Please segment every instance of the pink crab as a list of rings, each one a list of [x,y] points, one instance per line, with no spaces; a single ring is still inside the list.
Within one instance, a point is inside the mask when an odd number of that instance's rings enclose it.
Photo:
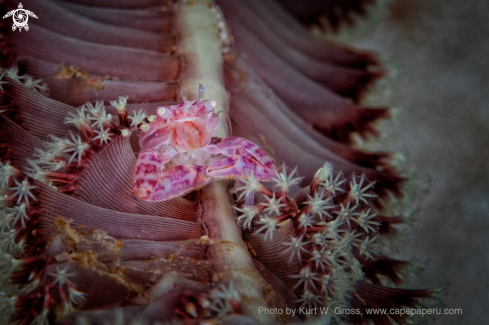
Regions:
[[[176,105],[161,107],[157,109],[157,117],[153,122],[141,127],[140,144],[142,150],[139,154],[134,173],[133,186],[135,195],[143,200],[153,202],[167,200],[173,197],[182,195],[199,188],[214,180],[229,178],[245,178],[249,175],[253,175],[257,180],[264,181],[270,180],[278,169],[274,162],[259,146],[244,138],[231,137],[227,138],[211,138],[220,122],[220,118],[213,112],[218,103],[214,100],[203,100],[203,87],[199,85],[199,99],[194,101],[188,101],[182,93],[183,103]]]

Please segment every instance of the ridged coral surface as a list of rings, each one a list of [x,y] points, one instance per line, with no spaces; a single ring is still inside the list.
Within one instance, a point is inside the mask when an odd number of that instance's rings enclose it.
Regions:
[[[400,289],[403,279],[401,271],[407,263],[383,255],[381,235],[389,236],[395,232],[393,225],[404,222],[403,216],[385,216],[382,209],[393,197],[401,197],[404,179],[389,163],[390,153],[361,151],[352,146],[354,134],[364,137],[376,134],[375,121],[390,116],[386,107],[366,107],[360,103],[372,82],[386,74],[375,55],[332,43],[311,33],[300,21],[307,23],[326,16],[334,28],[355,13],[363,13],[368,1],[337,1],[298,13],[291,1],[192,1],[173,3],[166,1],[125,2],[80,0],[76,1],[24,1],[24,7],[39,15],[37,20],[29,19],[29,31],[15,32],[4,21],[2,41],[0,182],[3,199],[1,203],[1,239],[3,282],[2,319],[23,324],[42,323],[130,323],[153,324],[171,322],[194,325],[204,321],[227,324],[286,323],[310,321],[368,323],[405,323],[404,315],[368,315],[366,309],[414,307],[432,298],[434,291]],[[190,100],[197,100],[198,91],[217,100],[216,111],[222,121],[211,143],[217,145],[232,135],[246,138],[262,147],[281,168],[271,177],[260,182],[251,171],[230,180],[214,181],[183,196],[159,202],[147,202],[134,195],[133,178],[141,140],[154,124],[160,107],[182,102],[182,89]],[[262,309],[273,308],[307,309],[309,314],[271,315]],[[322,308],[355,310],[351,313],[314,314]],[[244,147],[225,152],[234,157],[243,154]],[[15,4],[6,2],[4,12],[14,10]],[[166,167],[180,168],[177,161]]]

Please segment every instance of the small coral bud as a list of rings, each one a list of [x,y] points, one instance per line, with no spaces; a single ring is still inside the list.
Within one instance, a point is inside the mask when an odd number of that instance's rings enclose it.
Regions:
[[[185,311],[190,315],[195,318],[197,318],[197,309],[195,305],[191,302],[190,302],[185,305]]]
[[[120,96],[118,100],[116,101],[110,101],[111,106],[115,107],[118,111],[122,111],[125,110],[125,105],[126,107],[127,100],[129,96],[124,96],[126,97]]]
[[[199,240],[200,243],[206,245],[208,245],[210,243],[210,239],[207,235],[203,235]]]
[[[341,172],[337,174],[334,179],[334,174],[332,165],[328,161],[324,166],[317,171],[311,184],[311,193],[314,194],[318,186],[322,186],[327,192],[335,196],[337,191],[340,192],[344,192],[344,189],[341,188],[341,186],[346,180],[344,179],[340,180],[341,176]]]
[[[333,168],[331,164],[332,163],[326,162],[323,166],[323,167],[318,170],[315,175],[315,178],[317,178],[321,181],[324,181],[328,179],[333,173]]]
[[[121,126],[125,126],[128,127],[129,125],[127,117],[127,111],[125,107],[126,105],[128,96],[124,97],[120,96],[122,97],[119,97],[118,101],[110,101],[110,104],[118,110],[119,123]]]
[[[156,119],[157,117],[155,115],[151,115],[147,118],[148,122],[153,123]]]
[[[144,123],[140,125],[139,128],[141,132],[147,132],[151,129],[150,128],[149,124],[145,123]]]
[[[196,298],[201,307],[205,309],[209,308],[211,306],[211,302],[208,299],[201,295],[197,295]]]
[[[125,129],[125,128],[121,130],[121,134],[123,137],[127,137],[131,135],[129,134],[131,134],[129,129]]]

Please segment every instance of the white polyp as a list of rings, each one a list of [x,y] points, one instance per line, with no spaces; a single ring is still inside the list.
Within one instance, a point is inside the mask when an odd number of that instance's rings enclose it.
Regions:
[[[128,137],[130,135],[130,131],[128,129],[124,129],[121,131],[121,135],[124,137]]]
[[[141,108],[137,113],[135,112],[137,111],[133,110],[133,116],[130,116],[127,118],[131,120],[131,127],[137,127],[139,124],[144,122],[144,119],[148,116],[142,110]]]
[[[21,204],[10,209],[12,210],[13,217],[12,225],[16,225],[19,220],[21,223],[23,228],[25,229],[25,223],[30,219],[27,215],[26,209],[26,205],[27,204],[23,203]]]
[[[120,111],[124,110],[126,105],[128,96],[122,97],[124,96],[120,96],[118,100],[116,101],[110,101],[111,106],[115,107],[116,109]]]
[[[267,202],[259,204],[265,206],[264,212],[268,212],[269,214],[274,215],[272,214],[279,215],[280,213],[280,209],[287,206],[285,205],[287,204],[279,203],[281,200],[281,196],[277,201],[275,193],[273,193],[273,197],[269,198],[267,198]]]
[[[155,115],[151,115],[146,119],[151,123],[152,123],[156,120],[156,116]]]
[[[85,114],[85,106],[81,106],[76,112],[76,114],[69,112],[67,117],[65,117],[64,123],[67,124],[74,124],[78,129],[82,126],[87,124],[87,117]]]
[[[366,204],[368,204],[367,198],[374,198],[378,195],[366,193],[364,192],[366,191],[372,187],[375,183],[376,182],[371,182],[371,183],[362,188],[365,177],[365,174],[363,174],[359,183],[356,182],[356,179],[354,174],[351,183],[350,181],[350,186],[351,190],[350,191],[349,196],[356,201],[356,205],[357,204],[361,201],[362,201]]]
[[[69,292],[69,298],[72,303],[76,305],[77,305],[83,301],[85,300],[85,294],[77,290],[70,286],[68,290]]]
[[[321,181],[325,181],[326,180],[331,176],[333,172],[333,168],[331,164],[328,162],[326,162],[323,167],[318,170],[315,175],[315,177],[319,178]]]
[[[96,127],[98,126],[102,127],[103,124],[111,122],[112,118],[112,115],[110,114],[106,114],[105,109],[106,108],[102,108],[96,116],[97,117],[91,118],[90,119],[90,120],[94,120],[97,122],[93,123],[92,127]]]
[[[12,177],[17,172],[15,168],[11,165],[10,166],[9,161],[6,161],[4,165],[0,161],[0,188],[2,188],[8,185],[10,177]]]
[[[244,214],[238,217],[238,223],[242,224],[242,228],[247,229],[245,228],[251,229],[252,222],[255,217],[259,212],[258,208],[254,206],[244,206],[241,210],[241,208],[234,207],[235,209],[236,210]]]
[[[215,108],[217,107],[217,101],[215,100],[210,100],[209,102],[212,107]]]
[[[308,214],[304,214],[300,216],[298,222],[299,220],[299,226],[304,229],[307,230],[307,227],[314,227],[316,223],[313,217],[314,216],[312,216]]]
[[[72,277],[76,274],[72,273],[69,273],[69,267],[67,266],[61,267],[57,265],[55,265],[56,270],[57,271],[48,273],[50,276],[54,278],[54,284],[58,284],[61,286],[65,286],[63,285],[68,284],[73,285],[73,284],[69,279],[69,277]]]
[[[244,191],[239,194],[238,200],[239,199],[249,196],[247,195],[255,191],[259,191],[263,189],[264,187],[255,177],[253,173],[252,173],[248,175],[246,179],[241,179],[241,181],[244,185],[240,187],[236,188],[236,192]]]
[[[307,253],[307,254],[311,255],[311,253],[306,249],[302,246],[306,246],[311,243],[309,242],[303,242],[303,239],[304,235],[302,235],[298,238],[291,236],[291,242],[289,242],[281,243],[284,245],[289,247],[281,253],[286,254],[290,252],[289,264],[290,264],[296,255],[299,260],[299,262],[303,262],[301,260],[301,252]]]
[[[145,124],[143,124],[140,126],[140,130],[143,132],[147,132],[151,129],[150,128],[149,124],[144,123]]]
[[[97,136],[92,139],[93,141],[98,140],[100,140],[101,144],[103,143],[108,144],[108,141],[111,140],[111,134],[108,132],[110,131],[109,129],[105,130],[106,129],[101,128],[101,131],[93,131],[98,134],[97,135]]]
[[[30,198],[36,201],[36,200],[35,196],[29,191],[36,188],[37,187],[33,185],[29,185],[28,179],[26,177],[22,182],[18,182],[14,177],[14,182],[16,186],[6,188],[11,191],[15,191],[8,199],[18,197],[17,202],[17,206],[23,200],[29,207],[29,198]]]
[[[266,230],[265,236],[264,239],[267,240],[268,236],[270,236],[270,240],[273,240],[273,234],[276,229],[278,222],[276,219],[268,217],[269,216],[262,216],[258,222],[256,223],[259,225],[264,225],[253,233],[256,234],[260,233],[264,230]]]
[[[294,174],[296,173],[297,167],[293,169],[291,173],[288,176],[285,165],[286,164],[282,165],[282,172],[275,171],[275,176],[271,179],[276,185],[273,187],[279,187],[282,191],[286,192],[289,191],[290,187],[294,185],[298,185],[300,182],[302,178],[300,177],[295,177],[294,179]]]
[[[81,106],[84,109],[88,109],[89,113],[94,116],[96,117],[100,115],[102,107],[104,109],[103,102],[99,101],[97,101],[94,106],[92,103],[88,102]]]
[[[28,75],[24,75],[20,76],[18,73],[18,68],[19,67],[15,66],[7,69],[0,68],[0,90],[3,90],[2,84],[7,84],[8,82],[2,80],[5,76],[15,80],[23,84],[27,87],[44,95],[47,95],[47,86],[42,79],[35,79]]]
[[[349,228],[351,227],[350,222],[350,220],[355,220],[354,217],[355,216],[359,214],[354,212],[357,209],[358,205],[353,206],[355,207],[350,208],[351,202],[349,200],[345,207],[342,203],[340,203],[340,207],[341,207],[340,211],[335,211],[334,213],[338,215],[338,218],[340,218],[345,222],[347,223]]]
[[[67,139],[65,140],[67,144],[67,145],[71,147],[61,151],[64,153],[68,153],[73,151],[69,160],[68,159],[68,164],[70,164],[78,155],[78,166],[80,165],[81,161],[81,157],[88,148],[90,147],[89,144],[85,143],[81,140],[80,136],[78,135],[76,139],[75,139],[74,135],[70,132],[73,142]]]
[[[318,274],[311,271],[309,264],[308,266],[307,266],[301,270],[299,275],[294,275],[289,277],[296,279],[300,279],[298,283],[295,285],[294,289],[298,287],[304,282],[304,286],[307,290],[310,286],[311,287],[315,289],[315,286],[314,281],[320,281],[320,279],[316,277]]]

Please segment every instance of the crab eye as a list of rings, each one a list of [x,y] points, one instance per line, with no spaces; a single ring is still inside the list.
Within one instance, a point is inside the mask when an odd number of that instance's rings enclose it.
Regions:
[[[210,100],[209,102],[212,107],[215,108],[217,107],[217,101],[215,100]]]
[[[157,114],[160,118],[169,119],[173,117],[173,113],[172,110],[164,107],[159,107],[157,110]]]
[[[165,107],[159,107],[157,110],[157,115],[161,117],[164,117],[166,111]]]

